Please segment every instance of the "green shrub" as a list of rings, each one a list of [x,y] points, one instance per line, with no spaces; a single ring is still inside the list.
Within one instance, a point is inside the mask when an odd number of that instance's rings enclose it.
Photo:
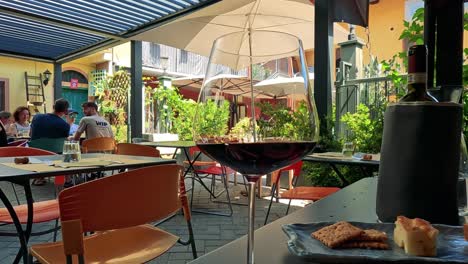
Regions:
[[[371,106],[375,110],[373,112],[375,116],[371,118],[371,113],[370,108],[363,104],[360,104],[357,109],[356,113],[348,113],[342,116],[342,120],[351,132],[351,136],[345,140],[355,142],[356,150],[357,151],[368,153],[379,153],[381,146],[383,130],[383,117],[385,105],[380,106]]]

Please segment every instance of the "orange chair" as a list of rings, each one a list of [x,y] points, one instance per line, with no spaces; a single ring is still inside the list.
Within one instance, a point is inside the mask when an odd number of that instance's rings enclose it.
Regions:
[[[59,209],[58,202],[56,199],[46,200],[47,201],[34,202],[33,207],[33,223],[40,223],[55,220],[55,228],[41,232],[33,233],[30,235],[35,236],[44,234],[54,232],[54,242],[56,239],[56,234],[58,229]],[[0,157],[32,156],[49,155],[56,155],[55,153],[40,149],[20,147],[4,147],[0,149]],[[21,224],[26,224],[27,220],[27,205],[19,205],[19,200],[16,194],[16,191],[13,184],[13,189],[19,206],[14,206],[14,208]],[[9,224],[14,223],[6,208],[0,208],[0,223]],[[63,186],[65,178],[64,176],[56,176],[54,181],[56,188],[56,193]],[[4,233],[4,235],[10,235],[17,236],[17,233]]]
[[[305,186],[293,187],[295,186],[300,175],[303,163],[304,162],[300,161],[289,166],[276,171],[272,173],[272,179],[273,183],[272,186],[271,197],[264,223],[266,225],[269,215],[273,200],[275,197],[283,199],[289,199],[286,215],[288,214],[290,208],[291,200],[296,199],[301,200],[305,200],[316,201],[321,199],[340,190],[340,188],[334,187],[325,187]],[[287,191],[278,194],[281,174],[281,172],[286,171],[290,171],[293,170],[293,177],[292,182],[293,188],[291,188]]]
[[[116,149],[116,142],[113,138],[107,137],[102,137],[98,138],[95,138],[83,140],[81,148],[82,153],[115,153]]]
[[[168,250],[178,242],[184,245],[191,245],[194,258],[197,257],[188,204],[184,182],[182,176],[182,167],[177,164],[155,166],[137,169],[103,178],[66,189],[59,194],[59,201],[63,241],[59,242],[33,245],[30,249],[30,264],[34,257],[41,263],[72,263],[83,263],[143,263],[158,257]],[[188,226],[189,236],[188,241],[183,241],[178,237],[146,223],[166,218],[175,213],[182,208]],[[96,232],[92,235],[84,237],[84,232]]]
[[[117,145],[117,149],[116,154],[125,155],[143,156],[152,157],[161,157],[160,154],[159,150],[153,147],[145,146],[136,144],[126,143],[120,143]]]

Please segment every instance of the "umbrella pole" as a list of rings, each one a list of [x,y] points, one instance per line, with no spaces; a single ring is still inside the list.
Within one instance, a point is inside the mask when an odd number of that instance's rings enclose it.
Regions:
[[[254,142],[257,142],[256,126],[255,113],[254,91],[253,88],[253,72],[252,49],[252,45],[251,30],[249,27],[248,31],[249,37],[249,47],[250,71],[250,78],[251,98],[251,114],[252,118],[253,134],[253,138]]]

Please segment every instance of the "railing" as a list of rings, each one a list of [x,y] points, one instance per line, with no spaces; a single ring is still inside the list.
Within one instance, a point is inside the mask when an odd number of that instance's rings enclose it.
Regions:
[[[336,123],[335,128],[338,135],[343,136],[347,135],[346,127],[341,121],[342,116],[347,113],[355,113],[359,104],[363,104],[367,106],[371,109],[371,118],[376,116],[376,113],[372,112],[373,109],[378,109],[378,107],[387,102],[393,102],[397,101],[398,95],[404,94],[404,87],[399,86],[395,86],[392,80],[389,76],[377,77],[372,77],[356,79],[350,79],[349,76],[353,74],[352,70],[353,68],[351,64],[342,61],[338,70],[337,71],[337,81],[335,82],[336,92],[335,100],[336,110]],[[401,74],[400,78],[405,78],[407,77]]]

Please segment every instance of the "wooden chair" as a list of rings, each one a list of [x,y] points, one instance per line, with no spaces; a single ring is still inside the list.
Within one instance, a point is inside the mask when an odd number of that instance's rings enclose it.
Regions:
[[[113,138],[107,137],[99,137],[101,138],[97,138],[87,139],[82,142],[81,151],[83,153],[115,153],[116,149],[116,142]]]
[[[70,263],[101,263],[144,263],[158,257],[168,250],[178,242],[184,245],[191,245],[193,257],[197,257],[188,204],[184,182],[182,178],[182,167],[176,164],[155,166],[137,169],[75,186],[62,191],[59,196],[59,201],[63,241],[54,243],[46,243],[34,245],[30,248],[30,264],[34,257],[41,263]],[[175,235],[155,227],[146,223],[163,219],[175,213],[182,208],[188,228],[189,238],[186,242]],[[84,237],[83,232],[96,232],[92,235]]]
[[[47,200],[33,203],[33,224],[46,222],[55,220],[55,227],[49,230],[33,233],[30,235],[36,236],[52,232],[54,232],[54,242],[56,239],[56,235],[59,228],[58,224],[59,214],[59,208],[57,199]],[[49,155],[54,155],[55,153],[41,149],[20,147],[4,147],[0,149],[0,157],[32,156]],[[26,224],[27,220],[27,205],[20,205],[19,200],[14,185],[12,185],[18,204],[14,208],[21,224]],[[0,208],[0,223],[7,224],[12,224],[13,222],[7,208]],[[56,194],[63,186],[65,176],[56,176],[54,182],[56,189]],[[17,236],[17,233],[2,233],[5,235]]]
[[[271,197],[264,223],[266,225],[269,215],[273,200],[275,197],[283,199],[289,199],[288,208],[287,206],[286,215],[287,215],[289,211],[291,202],[294,199],[301,200],[305,200],[316,201],[321,199],[331,194],[340,190],[340,188],[334,187],[326,187],[304,186],[295,187],[295,186],[300,175],[303,163],[304,162],[300,161],[296,163],[289,166],[276,171],[272,173],[273,182],[272,186]],[[278,195],[281,173],[284,171],[290,171],[293,170],[292,188]]]
[[[120,143],[117,145],[117,149],[116,154],[125,155],[143,156],[152,157],[161,157],[160,154],[159,150],[153,147],[145,146],[136,144],[126,143]]]

